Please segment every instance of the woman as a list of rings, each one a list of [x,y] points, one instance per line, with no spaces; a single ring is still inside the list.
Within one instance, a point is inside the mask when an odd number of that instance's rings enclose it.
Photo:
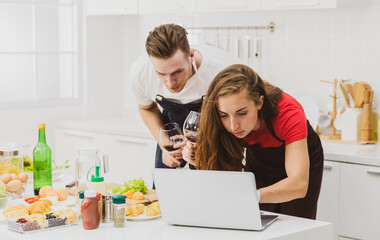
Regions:
[[[196,148],[195,160],[191,159],[192,149],[190,142],[185,146],[183,152],[184,159],[195,165],[197,169],[208,170],[249,171],[254,172],[258,190],[260,208],[263,210],[307,218],[315,219],[323,169],[323,151],[319,137],[307,121],[302,107],[295,99],[278,88],[264,81],[251,69],[244,65],[236,64],[226,68],[217,75],[210,86],[203,104],[199,135]],[[246,152],[245,165],[243,165],[243,153],[246,146]]]

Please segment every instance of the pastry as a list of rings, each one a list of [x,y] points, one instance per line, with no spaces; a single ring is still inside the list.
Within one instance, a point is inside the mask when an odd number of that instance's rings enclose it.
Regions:
[[[144,212],[145,208],[145,205],[141,204],[134,204],[136,205],[131,205],[126,207],[126,216],[132,217],[136,217]]]
[[[7,219],[17,219],[26,215],[30,215],[29,214],[28,208],[22,205],[16,205],[18,206],[13,206],[6,208],[3,212],[3,216]]]
[[[156,216],[161,214],[160,208],[158,202],[155,202],[147,206],[146,210],[145,211],[147,216]]]
[[[133,189],[128,191],[122,194],[125,195],[127,199],[132,199],[133,194],[135,193]]]
[[[44,200],[39,200],[31,204],[29,208],[29,214],[35,214],[46,213],[50,211],[50,206],[52,206],[52,205],[51,201],[43,199]]]
[[[144,200],[144,196],[143,193],[139,192],[135,192],[132,196],[132,199],[135,200]]]
[[[57,190],[58,198],[59,202],[60,201],[66,200],[69,194],[67,189],[63,188],[61,188]]]
[[[46,215],[44,214],[32,214],[27,216],[26,215],[25,220],[28,222],[32,222],[36,220],[46,220]]]
[[[42,197],[46,197],[46,192],[52,190],[54,190],[53,187],[49,186],[43,186],[39,191],[39,196]]]

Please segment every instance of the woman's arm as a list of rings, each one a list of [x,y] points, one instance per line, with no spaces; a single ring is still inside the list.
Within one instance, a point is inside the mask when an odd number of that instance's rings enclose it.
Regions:
[[[307,138],[306,138],[293,142],[285,146],[285,166],[287,177],[284,179],[274,184],[264,188],[260,188],[260,203],[277,203],[286,202],[294,199],[301,198],[305,197],[308,189],[309,175],[309,167],[310,163],[309,158],[307,142]]]

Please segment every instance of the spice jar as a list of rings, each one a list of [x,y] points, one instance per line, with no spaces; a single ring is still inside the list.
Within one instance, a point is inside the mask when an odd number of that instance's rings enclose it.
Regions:
[[[84,198],[84,192],[86,191],[82,190],[78,192],[79,204],[80,207],[81,205],[81,204]]]
[[[113,226],[116,227],[124,227],[125,225],[126,207],[126,196],[122,195],[116,195],[112,197],[113,213]]]
[[[102,222],[104,223],[108,223],[112,222],[113,214],[112,198],[113,194],[104,194],[106,195],[102,195]]]

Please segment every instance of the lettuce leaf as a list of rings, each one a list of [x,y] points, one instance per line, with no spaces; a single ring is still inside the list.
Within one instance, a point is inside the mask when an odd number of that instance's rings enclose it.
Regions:
[[[144,180],[141,178],[137,179],[129,180],[128,182],[124,182],[124,185],[117,187],[112,187],[108,190],[111,192],[115,194],[121,194],[130,190],[134,190],[136,192],[140,192],[144,194],[147,192],[147,187],[145,184]]]

